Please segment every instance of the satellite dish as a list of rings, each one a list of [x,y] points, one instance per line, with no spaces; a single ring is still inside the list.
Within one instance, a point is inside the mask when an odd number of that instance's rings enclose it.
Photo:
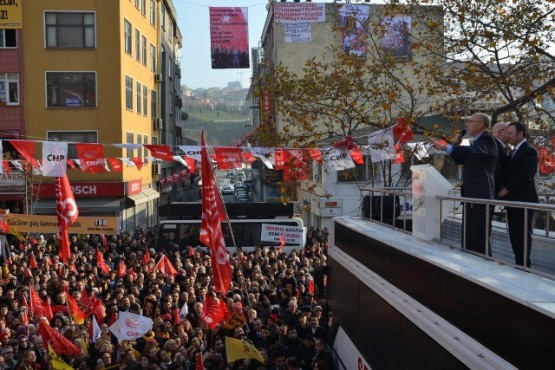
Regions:
[[[188,120],[189,116],[188,113],[184,112],[181,112],[181,121],[185,121]]]

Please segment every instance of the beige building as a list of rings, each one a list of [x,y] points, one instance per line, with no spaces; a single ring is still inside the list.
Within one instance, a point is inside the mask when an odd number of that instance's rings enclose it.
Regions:
[[[368,115],[373,122],[379,122],[385,126],[392,125],[403,110],[411,109],[413,116],[422,117],[432,112],[435,101],[428,96],[426,77],[422,66],[441,68],[443,61],[443,13],[440,6],[407,7],[399,6],[395,8],[380,4],[296,3],[272,2],[268,7],[268,13],[261,41],[264,59],[275,65],[283,65],[293,72],[302,74],[306,61],[313,58],[317,61],[329,62],[333,56],[328,47],[342,48],[345,53],[368,55],[369,59],[379,60],[378,56],[388,53],[395,61],[382,77],[385,89],[394,85],[394,80],[402,81],[404,85],[412,87],[411,95],[400,88],[396,103],[381,111],[369,110]],[[383,183],[380,167],[370,165],[368,160],[364,165],[359,166],[353,171],[357,176],[346,176],[340,171],[323,170],[322,165],[313,164],[310,181],[299,183],[290,197],[299,203],[297,209],[302,212],[306,224],[318,227],[329,226],[331,217],[346,214],[355,215],[360,213],[363,193],[359,190],[366,185]],[[274,122],[276,132],[283,132],[285,123],[279,114],[274,97],[262,94],[262,99],[253,101],[252,105],[258,108],[260,122]],[[262,197],[276,192],[276,175],[270,170],[262,169],[260,179],[270,179],[260,185]],[[350,32],[344,32],[348,14],[357,20]],[[357,40],[357,32],[366,32],[367,43],[364,48]],[[435,54],[421,47],[423,40],[434,48]],[[437,25],[434,32],[429,32],[432,25]],[[363,139],[359,139],[359,144],[366,144]],[[296,127],[288,127],[289,133]],[[377,78],[369,74],[366,78]]]

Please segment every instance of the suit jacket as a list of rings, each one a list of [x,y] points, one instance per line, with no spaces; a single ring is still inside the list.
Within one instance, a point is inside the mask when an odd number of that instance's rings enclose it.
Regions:
[[[454,159],[455,163],[463,165],[463,182],[461,195],[465,197],[487,199],[495,199],[495,187],[494,174],[496,166],[498,153],[497,145],[493,136],[489,132],[485,131],[469,146],[462,146],[456,145],[452,147],[451,157]]]
[[[498,193],[505,182],[506,176],[510,163],[510,156],[506,154],[506,149],[503,145],[499,140],[495,139],[497,146],[498,150],[498,154],[496,166],[494,175],[495,187],[495,194]]]
[[[526,141],[519,147],[510,160],[510,164],[507,173],[505,187],[508,191],[508,200],[526,202],[538,202],[538,198],[535,185],[535,179],[538,163],[538,157],[536,149],[533,147]]]

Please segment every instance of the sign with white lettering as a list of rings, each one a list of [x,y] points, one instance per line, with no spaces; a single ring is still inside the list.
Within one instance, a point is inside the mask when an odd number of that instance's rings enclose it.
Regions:
[[[311,43],[311,27],[310,23],[285,23],[285,43]]]
[[[280,237],[284,238],[286,244],[302,245],[303,241],[303,235],[304,231],[302,227],[291,226],[275,224],[269,224],[263,223],[261,229],[261,241],[274,242],[280,242]]]
[[[325,22],[326,17],[325,10],[325,3],[306,3],[278,3],[274,4],[274,18],[276,23],[287,23],[310,22]]]

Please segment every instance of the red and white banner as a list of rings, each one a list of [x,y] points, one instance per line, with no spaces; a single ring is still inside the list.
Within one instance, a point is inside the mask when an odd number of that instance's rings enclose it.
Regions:
[[[170,146],[166,145],[142,145],[145,147],[150,150],[151,155],[155,158],[158,158],[166,161],[170,161],[170,162],[174,160],[172,151],[171,150]]]
[[[299,3],[295,4],[291,3],[274,3],[274,19],[276,23],[298,23],[321,22],[325,22],[326,18],[325,13],[325,3],[313,3],[308,2],[304,3]]]
[[[70,251],[68,231],[69,225],[73,223],[77,220],[79,213],[75,199],[67,177],[67,175],[65,176],[56,178],[56,186],[55,188],[56,206],[58,225],[59,255],[61,260],[67,265],[69,265]]]
[[[248,7],[209,7],[210,17],[211,49],[212,69],[238,68],[250,68],[249,57],[248,22]]]
[[[210,248],[211,254],[211,262],[213,270],[214,284],[215,291],[225,293],[229,290],[231,282],[231,269],[228,255],[222,231],[220,222],[227,220],[227,215],[221,195],[217,188],[214,174],[212,170],[211,162],[208,155],[208,151],[205,145],[204,130],[201,134],[202,157],[201,161],[202,187],[202,217],[200,235],[200,241]]]
[[[58,177],[65,176],[67,168],[68,150],[68,143],[64,142],[59,142],[47,141],[42,143],[42,165],[41,170],[43,176]]]
[[[116,337],[120,343],[125,340],[133,340],[141,337],[153,328],[153,320],[144,316],[123,311],[119,311],[119,318],[108,328]]]
[[[217,164],[218,169],[222,170],[226,170],[238,168],[242,168],[242,163],[241,148],[219,147],[214,148],[215,153],[215,157]]]

